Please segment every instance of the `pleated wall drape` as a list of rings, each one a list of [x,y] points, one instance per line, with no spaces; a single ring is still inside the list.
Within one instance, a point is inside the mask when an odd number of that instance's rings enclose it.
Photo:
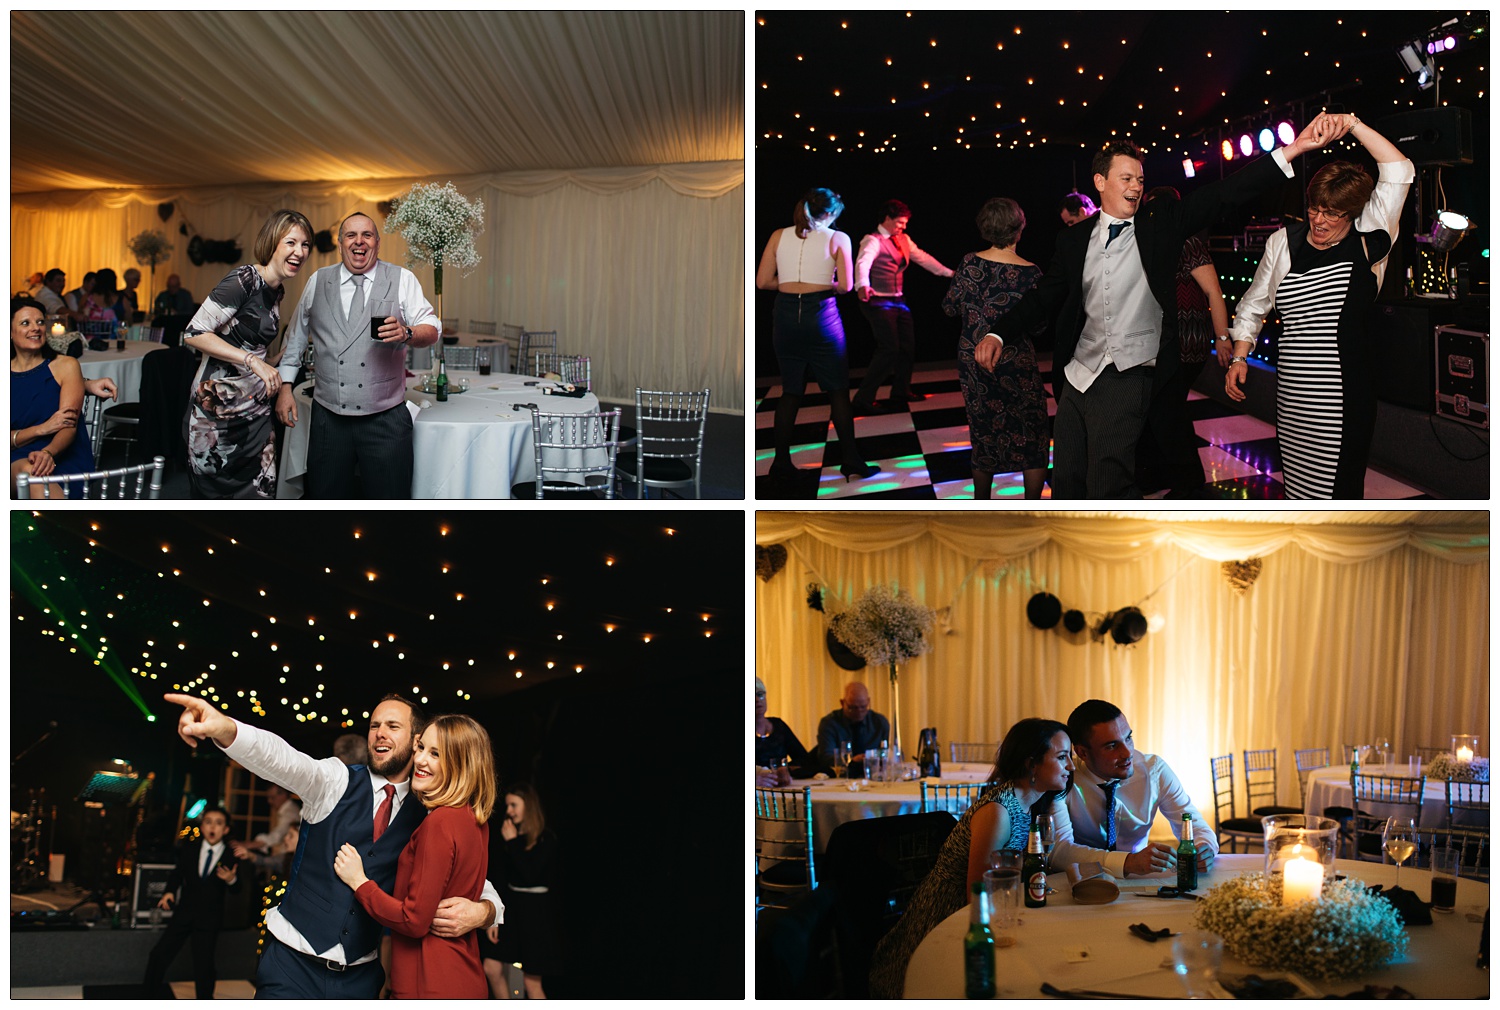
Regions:
[[[714,407],[737,412],[744,410],[744,164],[737,161],[651,167],[495,174],[453,180],[465,195],[484,199],[486,225],[476,244],[484,260],[468,278],[445,272],[443,313],[466,328],[470,319],[515,323],[528,329],[557,330],[562,350],[590,355],[596,391],[604,398],[631,400],[636,385],[658,389],[712,388]],[[126,244],[140,230],[163,229],[175,246],[168,263],[158,265],[152,293],[160,291],[173,271],[200,301],[232,267],[223,263],[194,267],[186,256],[188,238],[177,233],[183,220],[207,239],[238,239],[249,263],[257,230],[269,211],[287,206],[305,213],[316,228],[334,229],[345,214],[360,208],[376,215],[375,203],[405,193],[413,180],[232,186],[208,189],[75,192],[13,195],[11,215],[12,284],[34,270],[65,269],[71,290],[87,270],[136,266]],[[383,237],[381,258],[404,265],[406,246],[398,235]],[[290,313],[310,270],[288,287],[284,311]],[[434,305],[431,267],[414,267]],[[155,208],[166,201],[175,203],[174,216],[164,225]],[[338,262],[338,251],[313,257],[314,268]]]
[[[901,668],[902,739],[914,742],[920,727],[937,726],[940,740],[998,742],[1013,723],[1027,715],[1065,719],[1082,700],[1101,697],[1122,707],[1142,750],[1166,757],[1208,817],[1213,801],[1208,758],[1233,751],[1239,786],[1242,749],[1275,747],[1281,767],[1279,802],[1299,803],[1292,749],[1389,738],[1402,757],[1415,745],[1445,745],[1453,732],[1477,732],[1489,744],[1488,534],[1439,527],[1298,525],[1093,518],[1034,518],[972,513],[931,518],[901,514],[758,513],[756,542],[787,547],[787,566],[768,582],[756,580],[756,672],[768,685],[770,713],[785,719],[806,746],[813,747],[819,718],[836,707],[844,682],[859,678],[870,686],[874,708],[889,713],[891,693],[885,671],[869,668],[852,674],[834,665],[825,648],[823,616],[805,604],[809,583],[825,587],[828,614],[847,607],[869,585],[896,585],[939,613],[932,649]],[[1033,627],[1025,617],[1026,602],[1042,589],[1091,617],[1137,603],[1164,625],[1131,648]],[[1262,574],[1243,596],[1231,589],[1220,569],[1220,561],[1262,557]]]

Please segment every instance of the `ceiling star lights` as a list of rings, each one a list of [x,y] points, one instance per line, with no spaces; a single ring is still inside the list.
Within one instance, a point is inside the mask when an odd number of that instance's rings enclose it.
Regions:
[[[362,517],[358,530],[334,514],[299,519],[296,549],[288,550],[285,521],[246,513],[198,514],[129,513],[96,523],[81,522],[76,512],[12,513],[13,663],[48,672],[35,689],[85,696],[119,714],[117,701],[148,719],[166,710],[161,693],[174,690],[200,696],[240,719],[357,726],[350,713],[399,675],[420,697],[451,698],[458,708],[589,671],[591,676],[640,676],[641,663],[740,668],[744,656],[733,634],[705,644],[704,622],[741,625],[744,593],[737,560],[745,522],[741,513],[703,513],[670,530],[630,515],[593,522],[581,530],[574,516],[547,517],[558,529],[538,530],[534,545],[497,545],[478,515],[424,528],[401,516]],[[465,550],[461,562],[436,573],[431,557],[457,540]],[[152,561],[165,553],[182,560],[177,579],[159,582]],[[574,545],[559,561],[558,542]]]

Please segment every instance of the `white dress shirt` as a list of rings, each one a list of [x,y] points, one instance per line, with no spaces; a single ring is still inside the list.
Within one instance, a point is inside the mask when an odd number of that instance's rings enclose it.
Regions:
[[[1193,816],[1195,846],[1219,853],[1214,828],[1206,823],[1174,772],[1161,757],[1137,751],[1134,756],[1134,775],[1119,782],[1115,792],[1116,850],[1107,850],[1105,834],[1106,821],[1104,781],[1080,764],[1063,803],[1054,805],[1055,848],[1052,857],[1053,864],[1099,862],[1115,877],[1125,877],[1125,856],[1147,847],[1150,829],[1158,810],[1169,820],[1175,835],[1180,835],[1182,814],[1189,813]]]
[[[327,818],[334,810],[349,787],[349,768],[337,757],[315,759],[298,751],[274,733],[237,721],[238,732],[235,741],[223,749],[225,754],[260,777],[280,784],[303,798],[302,821],[314,825]],[[378,947],[350,963],[340,943],[325,951],[316,951],[294,926],[282,916],[278,906],[266,914],[266,927],[277,939],[300,952],[342,963],[361,964],[379,957]],[[372,821],[384,797],[383,789],[389,780],[367,769],[371,789],[370,815]],[[495,924],[502,923],[504,907],[491,883],[486,879],[481,900],[489,901],[496,911]],[[391,819],[393,823],[409,794],[410,778],[395,785]]]
[[[212,853],[212,861],[209,865],[209,877],[215,876],[215,870],[223,856],[226,845],[224,841],[211,845],[205,841],[201,842],[195,866],[196,871],[200,877],[204,877],[203,870],[206,853]]]
[[[284,382],[294,382],[309,340],[307,326],[316,296],[317,282],[311,278],[304,288],[296,308],[293,312],[285,347],[278,370]],[[398,290],[400,309],[399,315],[405,325],[414,328],[424,325],[440,328],[440,320],[424,293],[418,278],[409,270],[400,267]],[[341,263],[338,269],[340,281],[339,291],[343,313],[346,317],[356,289],[352,279],[354,275]],[[365,297],[367,307],[371,296],[369,282],[374,266],[366,275]]]
[[[862,239],[856,259],[854,274],[854,284],[856,289],[870,286],[870,269],[881,249],[880,242],[872,233]],[[906,234],[909,264],[916,265],[940,277],[953,277],[953,272],[934,257],[919,248],[910,235]],[[875,291],[873,297],[903,297],[901,292],[881,292]],[[883,225],[878,225],[877,230],[882,237],[894,238]]]

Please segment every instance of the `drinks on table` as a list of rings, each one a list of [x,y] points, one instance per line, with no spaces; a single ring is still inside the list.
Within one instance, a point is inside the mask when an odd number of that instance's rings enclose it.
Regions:
[[[965,996],[971,999],[995,997],[996,973],[995,969],[994,936],[989,924],[990,918],[990,896],[982,882],[977,881],[971,885],[970,924],[964,940]]]
[[[1196,889],[1198,880],[1197,876],[1196,851],[1193,836],[1192,817],[1191,813],[1184,813],[1182,820],[1182,837],[1177,850],[1177,888],[1181,891],[1192,891]]]
[[[1022,872],[1025,891],[1025,903],[1027,907],[1038,908],[1046,906],[1047,886],[1045,857],[1039,824],[1033,823],[1028,840],[1028,846]]]
[[[441,357],[439,360],[439,369],[436,384],[436,399],[440,402],[448,401],[449,391],[449,380],[446,373],[445,362]]]
[[[1418,838],[1414,819],[1408,816],[1391,816],[1386,823],[1382,839],[1385,853],[1397,864],[1397,877],[1396,886],[1399,887],[1400,866],[1416,851]]]

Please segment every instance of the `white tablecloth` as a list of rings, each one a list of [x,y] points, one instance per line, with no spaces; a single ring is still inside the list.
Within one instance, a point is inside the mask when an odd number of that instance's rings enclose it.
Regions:
[[[1043,980],[1063,989],[1085,989],[1163,998],[1182,997],[1185,992],[1171,969],[1158,966],[1172,955],[1170,942],[1150,943],[1128,933],[1129,924],[1143,922],[1154,929],[1189,929],[1194,902],[1138,896],[1176,879],[1165,877],[1121,880],[1122,896],[1108,905],[1074,905],[1064,873],[1048,876],[1055,890],[1044,909],[1021,909],[1020,925],[1009,933],[1017,939],[1015,946],[996,949],[997,995],[1002,998],[1039,998]],[[1488,886],[1480,882],[1460,878],[1455,912],[1433,914],[1433,925],[1409,927],[1410,947],[1406,959],[1350,982],[1307,981],[1325,995],[1352,993],[1366,984],[1403,987],[1420,998],[1487,996],[1489,975],[1475,966],[1482,924],[1469,921],[1465,913],[1483,914],[1488,907]],[[909,963],[905,987],[906,998],[964,998],[963,937],[968,927],[968,908],[962,908],[946,919],[925,938]],[[1264,869],[1262,854],[1219,856],[1210,875],[1200,875],[1200,891],[1234,876]],[[1391,885],[1396,880],[1395,866],[1338,860],[1338,871],[1371,884]],[[1401,871],[1400,884],[1425,900],[1430,897],[1430,873],[1409,868]],[[1275,969],[1245,967],[1226,951],[1221,971],[1226,974],[1266,973]],[[1087,947],[1087,958],[1068,960],[1081,947]]]
[[[512,485],[536,478],[530,410],[511,408],[515,402],[535,403],[545,413],[585,413],[599,410],[598,398],[590,393],[580,398],[542,395],[539,386],[526,386],[527,377],[497,373],[480,377],[477,372],[449,371],[450,380],[468,379],[470,390],[439,404],[433,395],[413,391],[423,377],[408,379],[408,404],[427,405],[416,413],[413,432],[414,449],[413,498],[509,499]],[[296,388],[299,421],[287,434],[278,483],[278,498],[301,498],[302,492],[313,403],[310,380]],[[587,461],[603,463],[606,457],[602,450],[592,450]]]
[[[794,780],[792,788],[810,786],[815,850],[819,853],[823,852],[832,833],[839,825],[847,821],[920,812],[921,806],[919,782],[870,782],[858,792],[850,792],[848,780],[830,779],[825,781]],[[941,778],[928,782],[955,783],[984,782],[992,766],[987,764],[943,764]]]
[[[113,378],[119,396],[111,403],[124,403],[139,401],[142,369],[141,360],[146,354],[163,349],[164,344],[150,341],[126,340],[125,351],[115,351],[115,344],[112,340],[107,351],[85,350],[79,360],[80,368],[85,379],[94,379],[106,377]]]
[[[1349,766],[1341,764],[1312,771],[1308,775],[1306,793],[1305,814],[1321,816],[1325,808],[1331,806],[1352,807],[1352,793]],[[1446,801],[1444,780],[1427,779],[1424,789],[1422,810],[1419,827],[1434,828],[1446,825]],[[1404,764],[1394,764],[1389,766],[1365,766],[1365,771],[1372,775],[1389,775],[1395,777],[1409,777],[1408,766]],[[1395,808],[1385,804],[1372,803],[1361,805],[1368,812],[1388,816],[1397,812]]]
[[[464,332],[447,334],[458,338],[456,346],[484,348],[490,351],[493,372],[509,372],[513,351],[508,341],[498,335],[486,335]],[[414,371],[423,371],[431,369],[434,363],[432,346],[418,348],[413,348],[411,352],[411,366]]]

